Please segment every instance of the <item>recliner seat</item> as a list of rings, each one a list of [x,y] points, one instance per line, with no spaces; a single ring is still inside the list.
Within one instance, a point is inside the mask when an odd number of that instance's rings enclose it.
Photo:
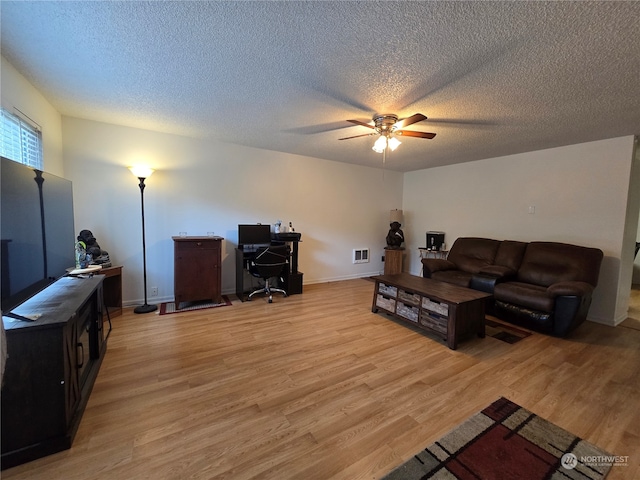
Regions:
[[[472,237],[461,237],[455,241],[448,255],[447,259],[423,259],[423,276],[469,288],[473,274],[478,274],[483,268],[493,264],[497,251],[501,241],[489,239]],[[426,263],[424,260],[430,260]]]
[[[599,249],[556,242],[535,242],[501,241],[471,237],[460,237],[452,247],[450,255],[455,254],[451,260],[423,259],[423,276],[492,293],[494,298],[488,309],[499,318],[535,330],[563,337],[585,321],[591,303],[593,291],[597,285],[603,252]],[[495,241],[496,247],[493,259],[490,254]]]

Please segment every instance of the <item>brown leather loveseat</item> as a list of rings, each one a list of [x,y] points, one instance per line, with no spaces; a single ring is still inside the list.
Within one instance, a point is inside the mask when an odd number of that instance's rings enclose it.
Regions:
[[[489,305],[489,310],[500,319],[542,332],[563,337],[585,321],[592,298],[592,293],[597,284],[603,253],[600,249],[555,242],[524,242],[471,237],[461,237],[455,241],[446,260],[429,258],[423,260],[423,276],[429,278],[483,291],[493,294],[493,300]]]

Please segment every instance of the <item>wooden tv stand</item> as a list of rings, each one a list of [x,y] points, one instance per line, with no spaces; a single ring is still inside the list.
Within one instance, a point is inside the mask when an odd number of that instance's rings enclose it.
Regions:
[[[87,278],[63,277],[14,309],[12,313],[26,317],[38,317],[31,322],[2,316],[6,332],[8,357],[3,380],[1,410],[1,469],[6,469],[71,447],[74,438],[106,351],[107,342],[103,326],[103,309],[102,274]]]
[[[461,337],[470,333],[477,333],[479,337],[485,337],[485,300],[492,296],[486,293],[404,273],[399,274],[374,276],[375,284],[372,307],[372,312],[376,313],[380,310],[419,327],[444,339],[449,347],[455,350]]]

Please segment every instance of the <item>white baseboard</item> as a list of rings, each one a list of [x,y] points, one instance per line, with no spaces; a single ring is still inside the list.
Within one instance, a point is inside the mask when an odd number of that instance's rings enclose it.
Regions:
[[[622,315],[613,319],[607,318],[597,317],[587,316],[587,320],[592,322],[614,327],[618,325],[626,319],[628,315]]]

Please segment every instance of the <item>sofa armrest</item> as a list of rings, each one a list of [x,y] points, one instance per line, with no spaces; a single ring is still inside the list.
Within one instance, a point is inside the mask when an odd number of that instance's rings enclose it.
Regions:
[[[469,288],[476,290],[481,291],[492,294],[494,293],[495,286],[501,278],[492,275],[478,274],[473,274],[469,284]]]
[[[590,296],[594,289],[594,287],[586,282],[574,281],[567,281],[563,282],[559,282],[551,285],[547,288],[547,295],[554,298],[560,296],[574,296],[581,297]]]
[[[444,259],[437,259],[430,258],[426,259],[422,259],[423,269],[423,277],[430,278],[432,273],[439,271],[449,270],[453,270],[457,269],[456,265],[449,261]]]
[[[515,277],[517,272],[513,269],[505,266],[499,265],[488,265],[481,268],[479,273],[485,275],[492,276],[498,278],[504,278]]]

